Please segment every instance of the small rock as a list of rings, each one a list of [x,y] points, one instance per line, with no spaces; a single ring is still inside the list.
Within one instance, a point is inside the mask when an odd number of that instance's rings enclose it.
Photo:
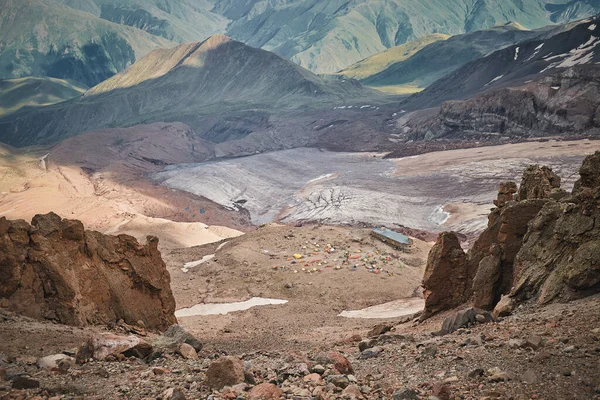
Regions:
[[[528,369],[521,375],[521,379],[524,383],[533,384],[537,384],[539,381],[539,377],[537,373],[534,370]]]
[[[459,378],[456,376],[451,376],[445,379],[444,378],[444,383],[454,383],[459,381]]]
[[[359,351],[362,352],[370,348],[374,347],[377,343],[377,341],[375,340],[364,340],[360,342],[358,346],[359,347]]]
[[[105,360],[108,356],[115,356],[129,351],[133,355],[143,358],[152,353],[152,346],[143,340],[133,335],[127,336],[122,336],[111,334],[102,334],[93,337],[79,347],[76,358],[80,362],[84,362],[92,358],[101,361]]]
[[[475,378],[483,376],[485,371],[484,370],[480,368],[478,368],[471,370],[468,374],[468,378],[472,379]]]
[[[563,352],[568,353],[574,353],[576,349],[575,346],[571,346],[573,345],[569,346],[568,346],[563,349]]]
[[[529,335],[523,342],[523,343],[521,347],[525,348],[529,348],[533,350],[536,350],[540,348],[542,344],[542,338],[536,335]]]
[[[186,400],[186,399],[185,395],[181,389],[174,388],[170,388],[166,390],[161,394],[161,396],[162,400]]]
[[[367,337],[377,337],[383,334],[392,330],[393,326],[391,325],[383,324],[379,324],[374,327],[367,333]]]
[[[303,377],[303,381],[309,383],[320,384],[318,383],[322,381],[321,375],[317,373],[313,373]]]
[[[328,383],[330,383],[340,388],[345,389],[349,384],[350,383],[347,377],[343,375],[332,375],[327,378]]]
[[[438,348],[436,345],[432,344],[429,344],[425,346],[423,350],[423,354],[432,356],[434,357],[438,352]]]
[[[57,355],[52,355],[41,358],[38,360],[37,365],[40,369],[48,369],[57,368],[60,361],[64,360],[68,360],[74,362],[75,360],[67,355],[61,354],[55,354]]]
[[[228,356],[226,357],[221,357],[211,363],[206,373],[206,378],[208,386],[215,389],[220,389],[226,386],[232,386],[239,383],[243,383],[245,380],[244,364],[241,360],[235,357]]]
[[[32,389],[39,388],[40,386],[40,382],[34,379],[24,376],[18,376],[13,379],[12,384],[12,388],[15,389]]]
[[[8,381],[7,380],[7,373],[5,369],[1,367],[0,368],[0,382]]]
[[[401,388],[396,390],[393,394],[393,400],[417,400],[419,399],[418,394],[418,392],[414,390],[406,388]]]
[[[509,348],[522,348],[525,342],[524,340],[520,339],[509,339],[509,340],[508,344]]]
[[[312,367],[311,372],[317,373],[321,375],[323,375],[324,374],[326,370],[322,365],[318,364],[317,364]]]
[[[482,314],[478,314],[475,316],[475,320],[479,323],[486,323],[486,317]]]
[[[268,383],[263,383],[254,387],[248,394],[247,399],[250,400],[278,400],[283,394],[283,390],[275,385]]]
[[[362,359],[366,359],[378,357],[383,351],[383,348],[377,346],[372,348],[362,351],[359,357],[357,358]]]
[[[354,385],[350,385],[343,390],[342,395],[346,397],[348,397],[352,399],[360,399],[364,398],[359,387],[358,386],[353,384]]]
[[[184,359],[197,361],[199,359],[196,350],[190,345],[186,343],[181,343],[178,348],[178,352]]]
[[[451,392],[450,388],[445,379],[444,383],[442,383],[438,382],[433,385],[433,395],[441,400],[449,400],[450,398]],[[455,380],[458,381],[458,378]]]
[[[169,374],[170,371],[168,369],[161,367],[156,367],[152,370],[154,374],[155,375],[159,376],[160,375],[164,375]]]
[[[334,351],[329,351],[331,352],[321,354],[317,356],[316,361],[320,364],[332,364],[335,368],[340,374],[350,374],[354,373],[353,367],[345,356],[338,352]]]
[[[493,369],[493,373],[491,375],[488,379],[491,382],[498,382],[507,381],[511,380],[511,376],[507,372],[499,370],[497,368]]]
[[[517,305],[515,301],[511,297],[503,295],[500,300],[495,307],[492,313],[493,319],[497,319],[500,317],[505,317],[509,315],[513,312]]]

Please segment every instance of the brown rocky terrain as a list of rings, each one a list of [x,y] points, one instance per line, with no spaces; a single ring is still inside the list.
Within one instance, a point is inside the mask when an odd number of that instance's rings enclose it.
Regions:
[[[593,65],[577,65],[526,83],[522,82],[511,87],[489,90],[484,93],[465,100],[455,100],[443,102],[436,113],[432,110],[420,111],[410,114],[400,121],[408,138],[413,140],[446,138],[492,141],[500,136],[513,138],[558,135],[578,135],[598,136],[598,124],[595,105],[599,95],[599,70]]]
[[[114,237],[91,231],[85,231],[81,221],[62,219],[53,213],[34,217],[31,225],[22,220],[8,221],[3,216],[0,220],[0,306],[36,318],[43,318],[70,325],[105,324],[116,323],[120,320],[151,329],[165,329],[175,322],[175,304],[170,285],[170,278],[157,247],[159,239],[149,236],[145,245],[139,244],[135,238],[125,235]]]
[[[415,290],[423,273],[425,243],[415,242],[415,253],[399,253],[368,236],[368,231],[319,225],[291,226],[265,226],[244,236],[214,244],[165,252],[178,307],[190,307],[200,301],[207,305],[258,296],[284,298],[290,303],[223,315],[182,316],[178,319],[183,327],[171,326],[164,334],[147,333],[127,321],[112,325],[108,330],[100,327],[70,328],[50,321],[41,322],[4,311],[0,313],[0,398],[13,399],[86,398],[107,399],[441,399],[599,399],[600,323],[596,246],[598,242],[596,226],[586,218],[597,219],[599,152],[586,158],[580,170],[581,177],[571,194],[559,190],[558,177],[551,169],[536,166],[526,169],[520,189],[513,183],[502,184],[489,225],[469,253],[464,253],[455,234],[443,233],[431,251],[424,282],[426,303],[437,308],[425,310],[427,319],[421,322],[410,316],[356,320],[339,316],[339,312],[417,294]],[[459,304],[486,300],[485,309],[505,307],[501,318],[479,309],[461,309]],[[507,276],[520,284],[508,287]]]

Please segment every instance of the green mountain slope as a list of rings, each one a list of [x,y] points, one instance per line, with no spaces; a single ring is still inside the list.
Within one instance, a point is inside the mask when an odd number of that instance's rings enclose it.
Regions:
[[[94,16],[48,0],[0,0],[0,79],[30,76],[45,76],[63,79],[72,79],[90,86],[94,85],[121,71],[154,48],[161,47],[172,47],[173,43],[138,29],[108,22]]]
[[[398,46],[395,46],[383,52],[374,55],[358,62],[343,70],[338,73],[339,74],[352,79],[362,80],[385,70],[391,65],[405,60],[409,58],[429,44],[448,39],[449,35],[437,34],[432,34]]]
[[[600,5],[597,1],[543,0],[355,0],[281,0],[277,1],[251,0],[220,0],[213,10],[232,20],[227,30],[229,36],[253,46],[273,51],[315,72],[322,73],[335,73],[358,61],[392,47],[432,33],[455,35],[479,30],[514,21],[532,29],[558,21],[573,20],[589,16],[600,11]]]
[[[525,40],[533,39],[539,36],[549,28],[534,31],[526,30],[521,26],[513,23],[504,25],[485,30],[455,36],[445,41],[441,41],[428,45],[405,60],[393,64],[384,70],[361,81],[365,84],[374,87],[394,87],[398,90],[405,88],[423,89],[439,79],[451,73],[467,63],[495,51]]]
[[[224,33],[229,21],[224,17],[210,11],[214,6],[214,0],[182,0],[166,2],[162,0],[53,0],[55,1],[68,1],[71,7],[90,12],[99,17],[117,23],[135,27],[176,42],[189,42],[203,40],[216,33]]]
[[[0,80],[0,118],[18,111],[24,107],[36,107],[45,106],[62,102],[82,95],[88,88],[76,82],[51,78],[42,78],[29,77],[17,79]]]

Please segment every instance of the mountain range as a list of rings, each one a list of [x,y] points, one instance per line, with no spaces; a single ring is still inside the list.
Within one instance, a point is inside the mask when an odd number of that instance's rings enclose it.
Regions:
[[[177,121],[186,123],[193,128],[203,129],[204,117],[227,114],[244,115],[246,127],[241,131],[249,134],[253,119],[288,110],[315,108],[334,103],[342,103],[353,98],[366,100],[381,97],[378,93],[362,86],[358,82],[334,76],[321,77],[273,53],[253,48],[222,35],[215,35],[203,42],[183,44],[170,49],[159,49],[153,51],[124,71],[88,90],[83,97],[51,106],[26,111],[0,120],[0,140],[11,145],[49,144],[78,133],[107,127],[128,126],[159,121]],[[221,132],[214,141],[225,141],[239,136],[239,129],[233,138]]]
[[[184,42],[200,42],[217,33],[222,33],[250,46],[271,51],[316,73],[334,73],[372,55],[431,34],[455,35],[490,28],[513,21],[531,29],[554,23],[562,23],[592,15],[600,11],[600,6],[596,1],[544,0],[517,1],[513,0],[426,0],[419,2],[408,0],[282,0],[277,2],[260,0],[184,0],[176,1],[154,0],[0,0],[0,79],[30,76],[47,76],[62,79],[74,79],[88,86],[92,86],[123,70],[155,48],[168,48]]]

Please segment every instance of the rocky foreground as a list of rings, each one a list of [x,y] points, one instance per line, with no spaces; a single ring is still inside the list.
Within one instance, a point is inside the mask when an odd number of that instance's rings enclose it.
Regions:
[[[507,399],[600,399],[600,257],[598,253],[600,238],[600,151],[584,160],[578,181],[570,194],[560,188],[560,178],[547,167],[532,166],[525,171],[520,187],[510,181],[501,185],[487,228],[466,254],[454,232],[442,233],[430,252],[423,281],[425,308],[422,315],[392,323],[372,324],[372,329],[348,332],[313,348],[274,352],[266,342],[252,353],[228,354],[237,347],[224,341],[205,344],[174,322],[168,275],[153,238],[144,247],[128,236],[112,237],[85,231],[78,221],[62,220],[56,215],[37,216],[31,224],[2,220],[2,304],[23,315],[0,311],[0,399],[223,399],[392,399],[396,400]],[[91,303],[97,307],[97,320],[89,312]],[[153,280],[142,272],[154,271]],[[45,319],[40,322],[21,315]],[[169,307],[155,306],[159,300]],[[88,327],[108,323],[110,327]],[[67,327],[64,323],[83,327]]]
[[[523,307],[507,318],[494,323],[472,325],[443,336],[432,336],[430,331],[439,328],[440,317],[419,326],[410,323],[397,326],[379,326],[359,336],[333,338],[330,347],[310,349],[300,352],[269,352],[265,343],[265,350],[228,357],[226,349],[202,349],[199,343],[179,328],[171,328],[163,336],[132,337],[124,336],[125,328],[114,328],[119,335],[95,333],[96,342],[86,342],[71,349],[66,342],[59,348],[38,341],[44,331],[56,329],[55,325],[35,322],[4,312],[2,318],[12,345],[16,342],[10,330],[27,331],[29,336],[21,339],[18,346],[0,345],[0,384],[0,398],[9,399],[248,399],[511,399],[600,399],[600,298],[597,296],[566,305],[556,304],[540,308]],[[111,340],[120,346],[109,346]]]

